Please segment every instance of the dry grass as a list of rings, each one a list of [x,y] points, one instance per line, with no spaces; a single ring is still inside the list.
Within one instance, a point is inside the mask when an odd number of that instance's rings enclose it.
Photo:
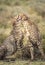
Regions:
[[[6,62],[4,61],[0,61],[0,65],[45,65],[45,62],[43,61],[32,61],[34,62],[27,60],[17,60],[15,61]]]
[[[9,35],[12,28],[12,25],[11,22],[13,17],[14,17],[16,14],[18,14],[18,13],[24,13],[27,14],[30,17],[30,19],[38,25],[40,32],[42,34],[42,37],[43,39],[42,38],[43,46],[45,51],[45,13],[43,14],[43,12],[45,12],[45,0],[0,0],[0,43],[2,43],[4,40]],[[45,65],[45,62],[42,61],[35,61],[35,62],[31,62],[29,63],[29,60],[17,60],[15,62],[4,62],[4,61],[0,61],[0,65]],[[42,16],[42,15],[44,15]],[[44,16],[44,17],[43,17]]]

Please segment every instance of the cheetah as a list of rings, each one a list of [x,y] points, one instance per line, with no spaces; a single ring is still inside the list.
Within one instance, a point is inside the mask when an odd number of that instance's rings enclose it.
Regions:
[[[17,48],[17,46],[14,40],[13,35],[9,35],[0,46],[0,61],[2,58],[2,60],[7,58],[5,57],[12,56],[15,52],[16,54]],[[9,59],[8,58],[8,60],[9,60]]]
[[[29,20],[31,19],[25,14],[20,14],[16,16],[15,16],[12,22],[13,26],[12,24],[13,28],[13,34],[15,41],[17,44],[17,46],[22,48],[26,46],[30,48],[30,50],[29,50],[31,54],[31,60],[35,59],[34,58],[34,47],[33,46],[37,45],[42,56],[44,59],[44,54],[42,46],[41,38],[39,30],[36,24]],[[26,40],[27,41],[24,40],[25,38]],[[23,41],[25,41],[25,45],[24,42]]]

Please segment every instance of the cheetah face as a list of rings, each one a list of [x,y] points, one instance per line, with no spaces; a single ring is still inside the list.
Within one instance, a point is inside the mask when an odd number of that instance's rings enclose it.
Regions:
[[[24,14],[18,14],[20,15],[16,15],[14,18],[13,24],[17,23],[16,22],[28,20],[30,18],[28,17]]]

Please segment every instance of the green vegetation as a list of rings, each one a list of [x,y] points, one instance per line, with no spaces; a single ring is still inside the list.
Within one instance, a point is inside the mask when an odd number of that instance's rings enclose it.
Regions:
[[[10,62],[8,62],[2,61],[4,62],[0,61],[0,65],[45,65],[45,62],[43,61],[35,61],[31,62],[28,60],[15,60],[17,61],[12,62],[14,61]]]
[[[20,13],[24,13],[28,15],[32,21],[36,23],[37,24],[43,39],[42,40],[43,45],[44,49],[45,52],[45,0],[0,0],[0,42],[1,44],[8,35],[9,35],[12,28],[12,24],[11,23],[12,19],[16,14]],[[1,60],[0,65],[28,65],[28,62],[29,61],[18,61],[20,62],[17,61],[13,63],[11,62],[12,63],[8,62],[10,63],[2,62]],[[34,64],[39,65],[45,65],[45,62],[31,62],[31,64],[29,64],[29,65],[33,64],[31,65],[36,65]]]

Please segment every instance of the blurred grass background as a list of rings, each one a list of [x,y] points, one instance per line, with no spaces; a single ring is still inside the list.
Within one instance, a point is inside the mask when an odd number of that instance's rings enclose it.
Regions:
[[[13,18],[16,14],[20,13],[24,13],[28,15],[32,21],[36,23],[38,26],[42,36],[43,40],[42,41],[44,45],[43,45],[45,48],[45,0],[0,0],[0,42],[1,44],[8,35],[9,35],[12,28],[11,21],[12,19],[10,18]]]
[[[10,32],[12,28],[12,24],[11,23],[12,19],[16,14],[20,13],[24,13],[28,15],[32,21],[36,23],[37,24],[43,39],[42,40],[44,50],[45,52],[45,0],[0,0],[0,45],[2,43],[7,36],[9,36]]]

